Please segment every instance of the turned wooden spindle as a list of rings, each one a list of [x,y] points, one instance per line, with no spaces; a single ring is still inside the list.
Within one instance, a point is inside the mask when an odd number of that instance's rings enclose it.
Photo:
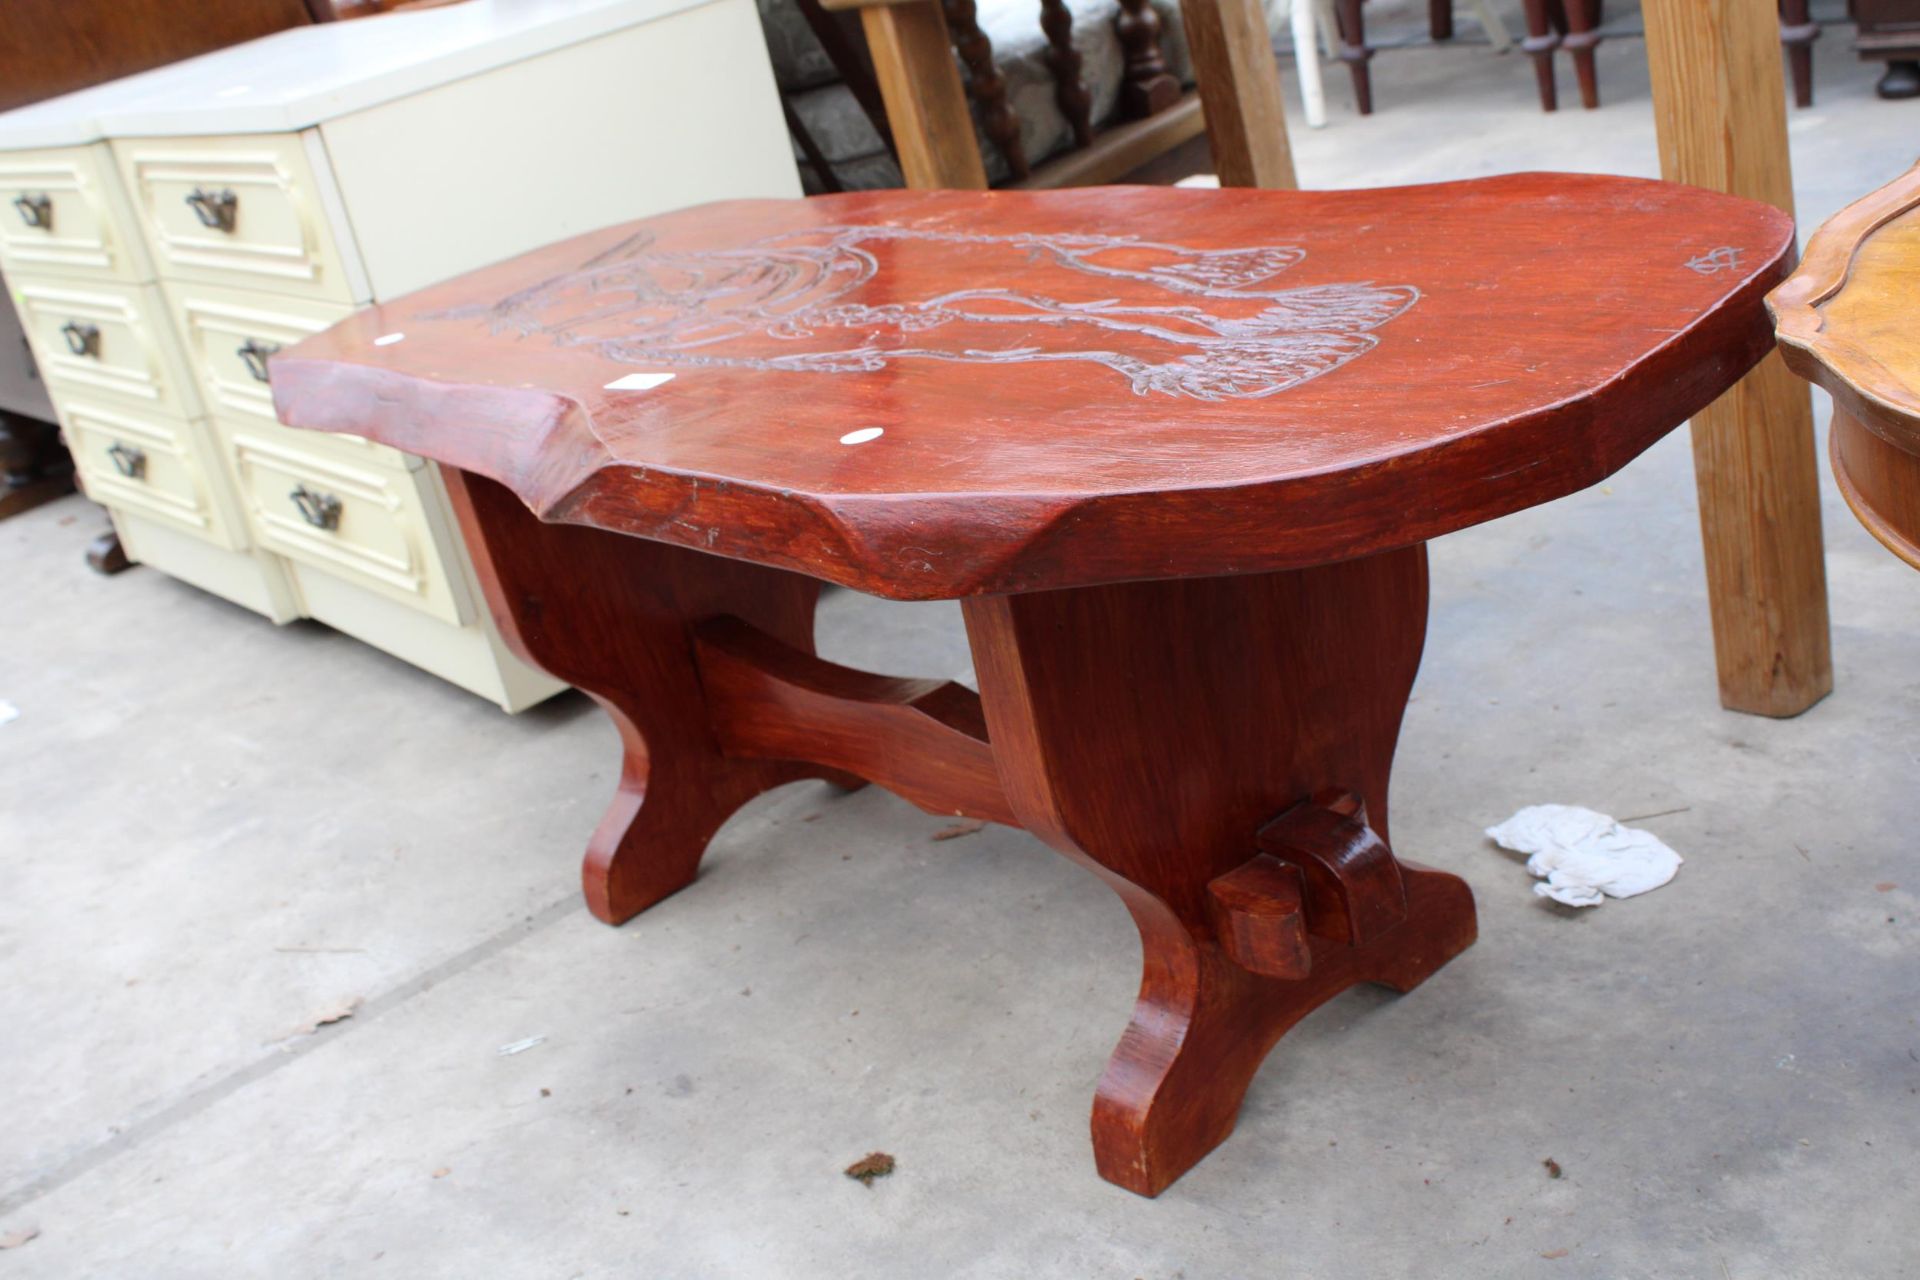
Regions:
[[[1809,0],[1782,0],[1780,7],[1780,41],[1787,51],[1796,107],[1806,109],[1813,105],[1812,68],[1812,43],[1820,36],[1820,27],[1811,17]]]
[[[1595,50],[1601,38],[1598,28],[1600,18],[1598,0],[1564,0],[1564,11],[1567,28],[1562,43],[1574,64],[1583,107],[1590,110],[1599,107]]]
[[[1121,11],[1115,20],[1115,28],[1125,54],[1125,78],[1121,93],[1122,114],[1128,118],[1144,118],[1171,107],[1181,96],[1180,84],[1170,73],[1161,47],[1162,23],[1150,0],[1120,0]]]
[[[1029,176],[1030,168],[1022,143],[1019,119],[1009,104],[1007,83],[995,64],[991,41],[978,25],[976,0],[942,0],[954,48],[968,72],[967,87],[969,95],[979,107],[982,125],[989,138],[1005,159],[1015,180]]]
[[[1085,148],[1091,144],[1093,133],[1091,117],[1092,96],[1082,78],[1083,58],[1073,42],[1073,21],[1071,12],[1063,0],[1041,0],[1041,26],[1048,40],[1047,61],[1055,83],[1055,101],[1072,129],[1077,148]]]
[[[1349,65],[1359,115],[1371,114],[1373,109],[1369,63],[1373,53],[1365,42],[1362,0],[1337,0],[1336,19],[1340,42],[1339,57]]]

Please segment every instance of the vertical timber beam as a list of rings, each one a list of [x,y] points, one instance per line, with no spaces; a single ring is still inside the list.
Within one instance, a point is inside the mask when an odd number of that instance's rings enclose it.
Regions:
[[[910,0],[862,8],[862,20],[907,187],[915,189],[987,189],[988,182],[940,0]]]
[[[1692,422],[1693,447],[1721,701],[1729,709],[1770,716],[1797,715],[1832,690],[1832,667],[1816,461],[1809,388],[1789,373],[1776,352]],[[1643,7],[1663,177],[1792,209],[1793,200],[1775,0],[1644,0]]]
[[[1222,186],[1294,190],[1297,185],[1287,134],[1277,63],[1259,0],[1185,0],[1182,11],[1214,161]]]

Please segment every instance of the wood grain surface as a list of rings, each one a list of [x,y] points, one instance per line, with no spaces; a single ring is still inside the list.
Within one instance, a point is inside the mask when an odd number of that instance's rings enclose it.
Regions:
[[[1795,716],[1831,691],[1833,680],[1817,464],[1809,397],[1774,358],[1764,362],[1727,396],[1703,409],[1692,422],[1692,440],[1721,702],[1731,709],[1773,716]],[[1645,0],[1642,6],[1663,178],[1763,201],[1791,213],[1793,197],[1775,0]]]
[[[1053,192],[883,192],[711,205],[582,236],[364,312],[274,359],[275,403],[291,425],[361,434],[501,481],[544,519],[589,524],[805,573],[894,598],[932,598],[1305,566],[1410,545],[1598,482],[1735,383],[1772,345],[1760,296],[1782,277],[1793,246],[1790,219],[1758,203],[1638,179],[1523,175],[1433,186],[1330,193],[1109,188]]]

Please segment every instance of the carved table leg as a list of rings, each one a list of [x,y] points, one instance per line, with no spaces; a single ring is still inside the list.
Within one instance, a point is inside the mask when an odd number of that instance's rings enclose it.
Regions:
[[[1269,1050],[1298,1019],[1346,987],[1367,981],[1407,991],[1475,939],[1472,894],[1457,877],[1399,862],[1386,848],[1386,795],[1391,756],[1425,636],[1426,552],[1419,546],[1330,567],[1241,577],[1129,584],[963,601],[988,728],[1009,803],[1024,826],[1103,876],[1126,900],[1142,935],[1145,971],[1134,1015],[1099,1085],[1091,1127],[1101,1176],[1141,1194],[1156,1195],[1232,1131],[1244,1091]]]
[[[590,909],[602,920],[617,924],[690,883],[712,835],[735,809],[761,791],[802,777],[819,777],[857,786],[847,775],[815,764],[724,757],[709,721],[694,652],[694,626],[717,615],[732,615],[810,655],[818,584],[809,578],[577,526],[542,523],[502,485],[448,468],[445,476],[482,584],[505,639],[522,657],[595,697],[621,734],[625,757],[617,793],[589,844],[582,875]]]

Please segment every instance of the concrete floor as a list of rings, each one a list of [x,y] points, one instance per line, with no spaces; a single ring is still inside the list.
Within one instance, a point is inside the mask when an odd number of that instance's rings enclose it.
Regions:
[[[1432,634],[1395,775],[1400,851],[1466,876],[1480,901],[1482,941],[1410,997],[1350,992],[1300,1026],[1256,1079],[1234,1138],[1154,1203],[1095,1178],[1085,1128],[1092,1087],[1132,1002],[1138,942],[1115,896],[1025,834],[998,828],[934,843],[944,824],[875,789],[847,797],[804,783],[760,800],[720,833],[698,884],[619,931],[595,923],[578,903],[574,866],[616,770],[614,733],[577,695],[515,718],[317,625],[279,628],[147,570],[98,579],[79,563],[99,514],[77,497],[0,525],[0,695],[21,710],[1,731],[0,1233],[40,1233],[0,1256],[0,1277],[1250,1277],[1890,1277],[1920,1274],[1912,1153],[1920,1143],[1920,793],[1919,578],[1865,536],[1825,482],[1837,692],[1796,721],[1760,721],[1717,708],[1685,433],[1674,435],[1603,487],[1435,544]],[[1338,68],[1329,73],[1332,127],[1293,138],[1310,185],[1381,183],[1554,166],[1652,174],[1655,160],[1642,45],[1627,36],[1602,45],[1603,110],[1539,115],[1526,62],[1473,46],[1389,50],[1374,62],[1380,114],[1359,121]],[[1672,886],[1581,914],[1542,904],[1522,869],[1479,834],[1520,805],[1550,800],[1639,816],[1688,858]],[[1840,28],[1819,46],[1819,106],[1792,121],[1802,216],[1814,221],[1900,171],[1920,147],[1920,104],[1878,103]],[[824,649],[843,659],[921,675],[966,668],[954,607],[889,605],[840,591],[823,608]],[[839,1170],[876,1148],[897,1156],[898,1173],[864,1190]],[[298,1030],[359,1000],[353,1016],[304,1036]],[[1388,8],[1380,40],[1415,29]]]

